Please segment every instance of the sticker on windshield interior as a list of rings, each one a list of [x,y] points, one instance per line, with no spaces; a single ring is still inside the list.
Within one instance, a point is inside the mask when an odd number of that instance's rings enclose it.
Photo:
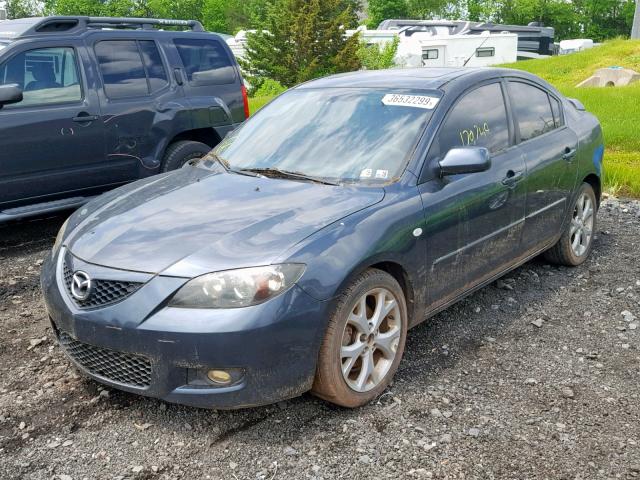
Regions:
[[[377,179],[387,179],[388,177],[388,170],[384,170],[378,169],[380,170],[376,170],[375,177]]]
[[[382,100],[382,104],[387,105],[413,107],[427,109],[434,109],[439,102],[439,98],[428,96],[409,95],[397,94],[386,94]]]
[[[370,168],[366,168],[368,169],[363,169],[360,174],[360,177],[363,178],[368,178],[372,177],[373,173],[373,170]]]

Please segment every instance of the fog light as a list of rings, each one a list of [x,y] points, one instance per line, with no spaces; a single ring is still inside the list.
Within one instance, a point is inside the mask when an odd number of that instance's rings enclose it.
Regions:
[[[207,376],[210,381],[219,384],[227,384],[231,382],[232,378],[231,374],[226,371],[222,370],[210,370],[207,372]]]

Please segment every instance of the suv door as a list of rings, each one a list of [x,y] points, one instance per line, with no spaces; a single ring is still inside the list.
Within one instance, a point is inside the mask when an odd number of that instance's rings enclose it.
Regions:
[[[167,67],[157,42],[150,36],[120,34],[114,38],[113,32],[100,32],[91,36],[89,49],[94,53],[102,86],[98,90],[106,134],[106,155],[117,176],[123,181],[135,179],[157,172],[161,161],[157,154],[157,146],[173,133],[173,128],[179,126],[180,117],[176,117],[176,112],[184,110],[179,99],[182,95],[178,89],[170,84]]]
[[[576,181],[577,171],[577,163],[574,158],[577,151],[578,141],[577,135],[564,124],[561,102],[552,94],[539,86],[521,81],[511,80],[508,83],[511,103],[516,125],[516,136],[525,155],[527,170],[526,188],[527,192],[526,217],[523,239],[525,249],[532,252],[548,246],[560,233],[563,221],[567,216],[567,209],[570,204],[570,197]]]
[[[445,305],[467,290],[495,276],[517,261],[522,256],[521,235],[524,220],[526,192],[524,188],[525,166],[523,155],[515,144],[512,125],[505,101],[506,95],[502,81],[497,80],[465,92],[448,112],[431,145],[421,177],[419,188],[423,200],[427,245],[427,284],[429,304],[433,310]],[[491,167],[485,172],[448,176],[440,179],[438,164],[451,148],[468,146],[486,147],[491,153]]]
[[[99,112],[96,99],[91,91],[86,88],[85,74],[81,58],[83,54],[82,46],[73,41],[58,45],[44,44],[30,44],[15,52],[0,65],[0,84],[18,84],[23,91],[23,101],[5,106],[0,111],[0,209],[19,200],[29,204],[49,201],[53,195],[69,197],[83,195],[82,190],[100,183],[99,171],[104,161],[104,130],[98,116]]]

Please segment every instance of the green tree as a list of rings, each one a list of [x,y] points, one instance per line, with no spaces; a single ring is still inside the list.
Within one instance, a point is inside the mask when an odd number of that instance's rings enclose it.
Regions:
[[[264,29],[247,36],[246,57],[242,64],[246,72],[259,82],[259,78],[270,78],[276,80],[286,87],[290,87],[298,83],[324,75],[360,69],[360,62],[356,53],[359,45],[358,35],[345,39],[344,29],[355,26],[357,19],[353,10],[354,2],[349,0],[277,0],[268,6]]]
[[[363,68],[370,70],[388,69],[395,65],[394,59],[396,54],[400,38],[396,37],[391,42],[387,42],[381,45],[377,44],[367,45],[364,41],[360,42],[360,46],[357,53]]]
[[[38,16],[42,15],[42,5],[36,0],[6,0],[5,6],[8,19],[24,18]]]
[[[406,0],[369,0],[367,11],[367,27],[374,29],[385,19],[402,18],[407,18],[409,13],[408,5]]]

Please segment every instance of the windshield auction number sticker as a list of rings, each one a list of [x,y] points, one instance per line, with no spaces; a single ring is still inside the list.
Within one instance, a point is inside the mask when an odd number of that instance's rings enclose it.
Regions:
[[[439,102],[439,98],[428,96],[407,95],[399,94],[387,94],[382,98],[382,103],[385,105],[402,106],[429,109],[434,109]]]

